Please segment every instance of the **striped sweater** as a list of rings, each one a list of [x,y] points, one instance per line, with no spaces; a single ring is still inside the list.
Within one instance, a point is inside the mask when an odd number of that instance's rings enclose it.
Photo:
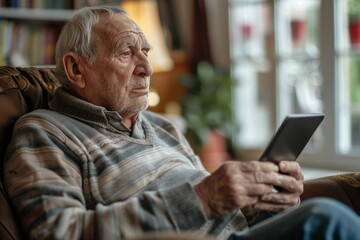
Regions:
[[[118,114],[78,99],[59,88],[50,104],[50,110],[36,110],[24,116],[17,121],[4,165],[4,178],[5,186],[17,216],[28,238],[35,239],[121,239],[152,231],[209,231],[209,225],[223,220],[208,221],[204,216],[193,186],[208,175],[182,134],[167,120],[153,113],[143,111],[139,116],[133,130],[127,129],[122,123]]]

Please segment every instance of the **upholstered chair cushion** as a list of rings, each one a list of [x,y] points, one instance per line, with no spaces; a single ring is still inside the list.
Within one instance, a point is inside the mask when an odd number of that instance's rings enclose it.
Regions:
[[[10,139],[15,121],[24,114],[35,109],[48,107],[48,102],[54,93],[56,88],[60,85],[54,74],[54,68],[18,68],[2,66],[0,68],[0,171],[1,180],[0,183],[0,239],[20,239],[21,234],[18,230],[18,227],[11,211],[2,183],[3,178],[2,174],[3,158],[6,147]]]

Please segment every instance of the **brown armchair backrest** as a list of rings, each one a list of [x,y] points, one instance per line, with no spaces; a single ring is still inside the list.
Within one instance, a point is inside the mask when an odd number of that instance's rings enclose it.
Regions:
[[[52,97],[56,89],[60,84],[54,74],[54,68],[36,68],[32,67],[26,68],[0,66],[0,162],[0,178],[0,239],[21,239],[16,222],[11,211],[2,183],[3,179],[3,173],[2,169],[4,153],[12,134],[13,126],[17,119],[26,113],[39,108],[48,108],[48,102]]]

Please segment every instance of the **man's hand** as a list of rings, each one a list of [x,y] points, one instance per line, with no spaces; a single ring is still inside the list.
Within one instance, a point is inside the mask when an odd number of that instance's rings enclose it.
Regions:
[[[242,207],[253,205],[266,209],[273,205],[272,201],[279,200],[284,201],[284,204],[289,204],[289,198],[293,204],[295,196],[298,196],[299,188],[297,182],[301,177],[297,165],[289,164],[281,164],[279,168],[276,164],[269,162],[249,161],[245,162],[227,161],[217,170],[211,175],[194,187],[203,206],[206,215],[210,218],[221,217],[229,214]],[[274,197],[272,193],[274,185],[283,187],[290,192],[293,196],[286,198]],[[289,174],[290,176],[280,174],[279,171]],[[265,203],[270,205],[264,205]]]
[[[298,163],[294,161],[282,161],[278,164],[281,174],[279,178],[279,183],[274,185],[281,187],[283,189],[279,192],[273,192],[264,194],[254,206],[254,207],[262,210],[271,211],[280,211],[297,204],[299,202],[300,196],[303,192],[303,184],[304,178],[300,167]]]

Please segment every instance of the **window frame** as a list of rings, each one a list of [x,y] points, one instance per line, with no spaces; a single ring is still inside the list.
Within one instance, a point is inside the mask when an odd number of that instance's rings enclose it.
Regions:
[[[338,41],[336,32],[340,32],[338,23],[339,17],[337,10],[339,10],[338,4],[341,2],[337,0],[322,0],[321,7],[321,29],[320,50],[321,54],[320,59],[322,76],[324,81],[322,95],[323,96],[324,110],[326,117],[323,123],[324,131],[324,145],[322,151],[318,154],[304,154],[301,162],[304,166],[313,167],[352,171],[360,168],[360,156],[351,151],[348,153],[342,153],[339,148],[340,134],[340,116],[339,112],[340,106],[340,94],[339,89],[341,89],[340,84],[345,82],[340,75],[340,58],[347,54],[341,52],[338,48]]]
[[[341,83],[345,82],[340,75],[340,58],[347,54],[351,56],[351,53],[344,53],[339,50],[337,46],[339,45],[336,38],[336,34],[339,27],[338,25],[340,17],[337,11],[339,11],[338,4],[340,4],[340,0],[321,0],[319,12],[319,24],[320,28],[319,41],[319,50],[320,70],[323,82],[322,88],[323,111],[325,114],[325,118],[322,124],[323,140],[322,148],[317,152],[304,151],[299,158],[300,164],[305,167],[342,170],[347,171],[352,171],[360,168],[360,153],[352,152],[346,153],[342,153],[339,148],[340,116],[339,112],[340,96],[339,91]],[[271,130],[274,132],[282,120],[284,115],[279,107],[281,100],[279,96],[279,91],[280,87],[278,67],[281,61],[276,44],[278,31],[277,26],[276,12],[277,4],[280,0],[266,0],[262,2],[269,2],[273,16],[273,38],[274,56],[270,56],[269,60],[273,61],[273,73],[275,80],[275,99],[270,99],[272,107],[269,117],[269,121],[273,123]],[[250,150],[250,157],[253,157],[254,149],[245,149],[238,147],[243,152],[238,155],[247,157],[246,151]],[[232,69],[237,60],[231,59]],[[254,150],[261,153],[262,149],[259,148]],[[231,0],[229,6],[231,8]]]

